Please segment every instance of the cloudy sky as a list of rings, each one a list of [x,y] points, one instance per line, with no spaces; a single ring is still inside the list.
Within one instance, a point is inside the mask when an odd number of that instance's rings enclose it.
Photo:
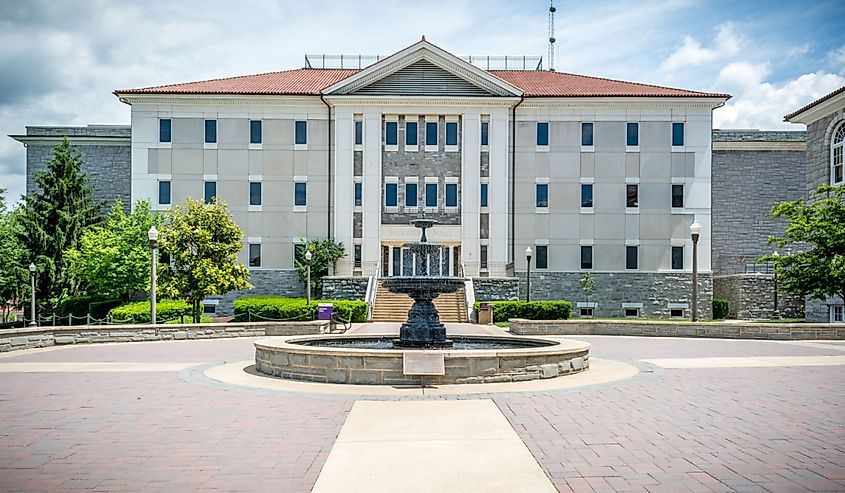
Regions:
[[[110,93],[116,89],[230,76],[302,67],[305,53],[389,54],[419,40],[420,36],[457,55],[547,55],[548,2],[537,0],[429,0],[425,2],[296,0],[183,0],[171,2],[126,1],[0,0],[0,135],[23,134],[27,125],[129,124],[130,110]],[[794,1],[766,0],[648,0],[585,2],[578,0],[558,0],[556,18],[557,70],[692,89],[733,93],[734,98],[714,114],[716,128],[803,128],[783,123],[781,116],[845,84],[845,3],[840,0]],[[7,198],[13,201],[24,192],[25,150],[21,144],[0,136],[0,187],[9,189]]]

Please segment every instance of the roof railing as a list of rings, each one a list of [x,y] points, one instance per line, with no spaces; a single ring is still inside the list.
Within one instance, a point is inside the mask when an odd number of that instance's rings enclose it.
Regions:
[[[511,56],[469,55],[459,57],[463,60],[479,68],[486,70],[511,70],[528,71],[543,70],[543,56]],[[385,58],[385,55],[337,54],[306,54],[304,68],[309,69],[362,69]]]

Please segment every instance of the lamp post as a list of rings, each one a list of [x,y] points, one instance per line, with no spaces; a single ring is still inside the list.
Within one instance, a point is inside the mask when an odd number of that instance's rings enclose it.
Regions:
[[[530,302],[530,285],[531,265],[532,251],[530,246],[525,249],[525,254],[527,262],[527,279],[526,300],[528,302]]]
[[[698,321],[698,242],[701,229],[701,225],[695,220],[690,227],[690,231],[693,244],[692,271],[692,312],[691,319],[693,322]]]
[[[151,274],[150,297],[150,316],[151,324],[155,325],[157,320],[156,268],[157,264],[157,248],[158,232],[154,225],[148,230],[148,238],[150,243],[151,253]]]
[[[31,321],[29,325],[33,327],[38,325],[37,324],[36,306],[35,295],[36,297],[35,284],[36,266],[33,262],[29,266],[30,275],[31,279]]]
[[[778,307],[778,291],[777,268],[777,261],[781,255],[775,250],[772,255],[775,259],[773,271],[774,295],[774,312],[773,314],[775,318],[779,318]]]
[[[310,305],[311,299],[311,263],[313,256],[310,250],[305,252],[306,268],[306,295],[307,305]]]

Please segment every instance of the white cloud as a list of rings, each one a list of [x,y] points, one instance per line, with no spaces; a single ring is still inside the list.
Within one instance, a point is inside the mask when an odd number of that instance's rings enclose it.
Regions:
[[[726,91],[730,93],[744,93],[760,85],[770,73],[769,63],[754,64],[746,62],[736,62],[726,65],[720,72],[716,84],[720,91]]]
[[[718,31],[711,48],[703,47],[699,41],[690,36],[685,36],[683,45],[669,56],[663,63],[662,68],[667,71],[675,70],[688,66],[695,66],[733,56],[739,52],[743,39],[735,30],[735,24],[728,22],[717,27]]]
[[[827,60],[831,65],[836,72],[842,75],[845,75],[845,44],[837,49],[829,51],[827,55]]]

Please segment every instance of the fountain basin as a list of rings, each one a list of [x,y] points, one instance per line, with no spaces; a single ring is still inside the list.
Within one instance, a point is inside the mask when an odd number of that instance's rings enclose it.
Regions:
[[[403,375],[403,349],[387,349],[394,339],[387,336],[340,335],[336,336],[293,336],[268,338],[255,342],[256,353],[255,358],[257,372],[287,379],[329,383],[384,385],[420,385],[420,375]],[[469,384],[514,382],[557,377],[581,372],[589,367],[589,344],[579,341],[535,337],[521,338],[494,336],[451,336],[456,347],[448,349],[424,350],[428,353],[443,353],[445,365],[445,375],[425,376],[426,384]]]

